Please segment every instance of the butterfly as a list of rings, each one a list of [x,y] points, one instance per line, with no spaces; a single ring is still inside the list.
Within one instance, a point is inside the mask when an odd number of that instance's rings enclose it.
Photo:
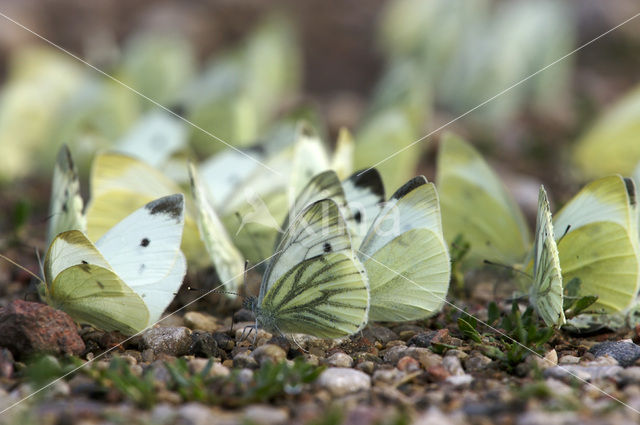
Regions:
[[[538,207],[533,255],[533,280],[529,292],[530,302],[547,326],[560,326],[566,322],[563,305],[563,281],[557,245],[555,240],[551,213],[548,198],[545,190],[542,185],[539,192]]]
[[[186,260],[180,249],[184,219],[184,198],[181,193],[157,199],[144,205],[111,228],[94,244],[80,230],[70,230],[57,234],[50,245],[44,261],[44,281],[40,287],[41,296],[50,306],[64,311],[78,322],[85,323],[106,331],[117,331],[130,336],[157,322],[181,285],[186,271]]]
[[[281,334],[302,333],[324,338],[336,338],[350,335],[362,329],[367,323],[369,304],[369,290],[367,274],[362,264],[352,251],[350,237],[339,207],[333,200],[323,199],[307,205],[292,219],[279,244],[263,276],[258,297],[247,300],[247,305],[256,315],[257,324],[267,330]]]
[[[131,213],[154,199],[183,191],[176,183],[152,166],[134,157],[125,154],[113,152],[104,152],[96,155],[92,165],[90,180],[91,198],[86,208],[86,232],[90,240],[96,241],[105,234],[114,225]],[[200,239],[195,218],[195,210],[191,202],[185,199],[185,221],[182,248],[190,264],[201,267],[210,264],[207,257],[201,255],[203,246]]]
[[[635,188],[631,180],[616,176],[610,176],[590,182],[556,214],[552,222],[562,275],[564,291],[568,283],[577,278],[581,284],[577,296],[597,296],[598,300],[591,308],[608,313],[620,311],[628,307],[636,295],[639,283],[638,232]],[[450,244],[459,233],[472,244],[466,267],[478,266],[484,259],[511,264],[527,264],[529,258],[536,258],[541,241],[530,253],[529,234],[521,211],[506,191],[495,174],[477,152],[462,139],[449,135],[443,141],[438,161],[438,182],[442,202],[444,233]],[[544,208],[538,212],[538,221],[542,220]]]
[[[326,171],[315,176],[301,192],[294,205],[293,212],[300,210],[303,206],[323,198],[331,198],[343,213],[357,255],[364,265],[368,275],[371,295],[370,321],[395,321],[414,320],[430,316],[441,308],[447,294],[450,277],[450,262],[447,247],[443,238],[439,203],[435,186],[422,176],[409,180],[386,202],[384,202],[384,189],[380,175],[374,168],[353,174],[342,183],[333,171]]]
[[[444,234],[446,241],[450,246],[460,234],[470,245],[470,250],[463,259],[463,266],[467,269],[480,266],[486,260],[511,264],[517,264],[523,261],[530,248],[530,234],[525,218],[517,204],[506,190],[497,176],[477,151],[470,145],[460,138],[448,133],[442,139],[438,153],[436,181],[440,196]]]

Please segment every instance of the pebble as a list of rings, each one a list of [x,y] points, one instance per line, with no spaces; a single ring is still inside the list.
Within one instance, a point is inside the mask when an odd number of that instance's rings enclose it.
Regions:
[[[446,378],[446,382],[447,382],[454,385],[455,386],[460,386],[469,385],[473,380],[473,379],[472,375],[466,374],[462,374],[464,375],[460,375],[450,376]]]
[[[393,368],[394,369],[380,369],[376,370],[373,374],[372,379],[375,385],[379,386],[381,384],[389,385],[393,385],[401,380],[405,375],[404,373],[397,369]]]
[[[257,348],[252,352],[250,356],[254,359],[256,363],[261,365],[267,362],[270,362],[275,364],[284,361],[286,358],[286,352],[280,346],[271,344],[266,344]],[[235,365],[235,361],[237,355],[234,359],[234,367]]]
[[[623,385],[636,385],[640,384],[640,366],[633,366],[623,369],[618,375],[619,382]]]
[[[441,329],[443,330],[425,332],[421,332],[415,335],[407,341],[407,345],[411,346],[414,345],[414,346],[426,348],[430,346],[432,342],[440,342],[444,337],[448,336],[448,329]]]
[[[245,409],[243,417],[244,422],[247,423],[259,425],[284,424],[289,422],[289,416],[286,409],[263,405],[252,405]]]
[[[188,403],[178,408],[177,414],[178,422],[182,423],[186,423],[190,425],[208,425],[212,419],[212,413],[211,409],[204,405],[199,403]]]
[[[217,343],[211,333],[204,331],[196,330],[191,333],[192,344],[190,348],[190,353],[196,356],[209,358],[212,357],[219,357],[219,351]]]
[[[412,357],[408,356],[405,356],[399,360],[397,364],[397,368],[402,371],[411,372],[416,371],[420,369],[420,362]]]
[[[595,345],[589,350],[596,358],[601,356],[608,355],[616,359],[621,367],[627,367],[633,365],[640,357],[640,346],[637,345],[631,342],[621,341],[607,341]]]
[[[558,362],[561,365],[577,364],[581,361],[580,357],[570,355],[561,356]]]
[[[183,318],[185,325],[186,326],[193,330],[199,330],[214,333],[219,327],[216,318],[208,314],[194,311],[190,311],[185,314]]]
[[[399,339],[399,336],[395,332],[388,328],[383,326],[375,325],[369,325],[363,332],[363,336],[369,340],[378,341],[382,343],[382,344],[386,344],[390,341]]]
[[[235,345],[235,341],[225,333],[219,332],[215,332],[212,336],[216,342],[218,347],[219,348],[226,351],[231,351]]]
[[[152,349],[155,354],[163,353],[178,357],[189,353],[192,344],[191,331],[185,327],[155,327],[146,331],[142,336],[142,341],[145,348]]]
[[[320,388],[326,389],[336,397],[367,390],[371,387],[371,377],[365,373],[359,370],[348,368],[338,368],[330,367],[321,373],[315,384]]]
[[[13,375],[14,369],[14,358],[10,350],[6,348],[0,348],[0,378],[9,378]]]
[[[371,361],[363,361],[359,363],[356,366],[358,370],[359,370],[370,375],[374,372],[375,368],[375,363]]]
[[[201,358],[195,358],[190,360],[188,365],[191,373],[194,374],[201,373],[207,366],[210,360]],[[218,377],[220,376],[224,377],[230,375],[230,370],[224,366],[220,363],[214,362],[211,367],[207,375],[209,377]]]
[[[459,358],[454,356],[445,356],[442,361],[442,364],[449,374],[453,376],[461,376],[466,374],[463,368]]]
[[[10,350],[16,359],[39,353],[47,353],[55,355],[67,354],[80,355],[85,349],[85,344],[78,333],[76,325],[68,314],[44,304],[19,300],[14,300],[7,306],[0,309],[0,345]]]
[[[245,353],[238,353],[233,359],[233,368],[253,369],[257,369],[259,365],[256,359],[250,355],[248,355]]]
[[[243,322],[253,322],[255,325],[255,317],[254,313],[250,310],[243,308],[234,313],[233,317],[233,321],[234,323]]]
[[[156,360],[152,365],[152,372],[155,382],[161,382],[166,384],[170,382],[172,378],[164,363],[160,360]]]
[[[445,380],[450,376],[446,368],[441,364],[433,366],[426,369],[427,375],[430,380],[434,382],[441,382]]]
[[[624,369],[620,366],[616,365],[567,365],[550,367],[543,371],[544,378],[551,378],[563,380],[570,380],[578,378],[582,380],[593,381],[613,377],[619,374]]]
[[[466,371],[470,372],[474,372],[486,369],[492,362],[490,358],[480,353],[474,353],[467,358],[463,360],[464,366]]]
[[[326,359],[328,366],[338,367],[349,368],[353,366],[354,361],[350,356],[345,353],[341,352],[337,352],[332,355]]]

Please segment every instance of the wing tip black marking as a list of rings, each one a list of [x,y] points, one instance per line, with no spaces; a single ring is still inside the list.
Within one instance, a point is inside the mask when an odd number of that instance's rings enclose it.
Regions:
[[[375,194],[379,196],[383,199],[385,198],[385,191],[384,186],[381,175],[377,169],[373,168],[371,168],[364,170],[360,170],[350,176],[347,180],[350,180],[355,186],[369,189]]]
[[[424,176],[420,175],[415,177],[411,179],[397,190],[392,196],[392,199],[396,199],[396,200],[400,199],[418,187],[422,186],[428,182]]]
[[[635,207],[637,203],[637,195],[635,183],[632,179],[628,178],[624,178],[624,180],[628,196],[629,196],[630,206]]]
[[[178,220],[182,217],[184,209],[184,196],[181,194],[174,194],[157,199],[146,204],[145,208],[150,211],[150,215],[160,214],[164,214],[168,215],[172,218]]]

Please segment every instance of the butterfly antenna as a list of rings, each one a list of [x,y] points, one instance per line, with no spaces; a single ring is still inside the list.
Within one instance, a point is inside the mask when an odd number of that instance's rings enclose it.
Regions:
[[[43,279],[25,267],[19,264],[5,255],[0,254],[0,258],[1,258],[7,261],[16,267],[26,272],[43,284],[45,283]]]
[[[569,232],[571,228],[571,227],[570,223],[566,228],[561,237],[557,240],[556,245],[558,245]]]
[[[531,279],[534,277],[527,273],[512,266],[494,262],[489,260],[484,260],[483,262],[488,265],[502,268],[507,269],[511,271],[519,273]]]

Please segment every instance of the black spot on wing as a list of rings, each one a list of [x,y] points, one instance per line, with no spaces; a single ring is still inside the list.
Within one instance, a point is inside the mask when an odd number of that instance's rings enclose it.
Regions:
[[[173,194],[175,195],[166,196],[155,200],[146,204],[145,208],[150,211],[151,215],[162,214],[168,215],[172,218],[179,220],[183,214],[184,206],[184,196],[181,194]]]
[[[372,169],[360,170],[351,175],[347,180],[351,181],[356,187],[361,188],[367,188],[373,193],[377,195],[384,200],[385,196],[385,191],[383,182],[380,174],[377,169],[373,168]]]
[[[84,264],[88,264],[88,262],[84,260],[81,260],[81,263]]]
[[[427,179],[423,176],[416,176],[410,180],[402,186],[392,195],[392,199],[400,199],[412,191],[416,188],[421,186],[427,183]]]
[[[354,219],[358,224],[361,223],[362,219],[362,216],[361,211],[358,210],[354,215]]]
[[[147,238],[143,238],[140,243],[140,246],[145,247],[149,246],[150,242],[151,241]]]
[[[182,117],[187,113],[186,107],[187,106],[182,103],[177,103],[170,106],[169,110],[174,114],[179,116]]]
[[[105,287],[103,283],[97,280],[96,279],[96,284],[102,289],[106,288]]]
[[[332,251],[332,247],[330,243],[326,242],[323,245],[323,251],[326,253],[328,253]]]
[[[626,188],[630,201],[630,205],[635,208],[637,201],[637,196],[635,184],[633,180],[629,178],[624,178],[624,183],[625,181]]]
[[[81,263],[83,264],[78,265],[81,270],[88,274],[92,273],[91,272],[91,267],[85,262]]]

